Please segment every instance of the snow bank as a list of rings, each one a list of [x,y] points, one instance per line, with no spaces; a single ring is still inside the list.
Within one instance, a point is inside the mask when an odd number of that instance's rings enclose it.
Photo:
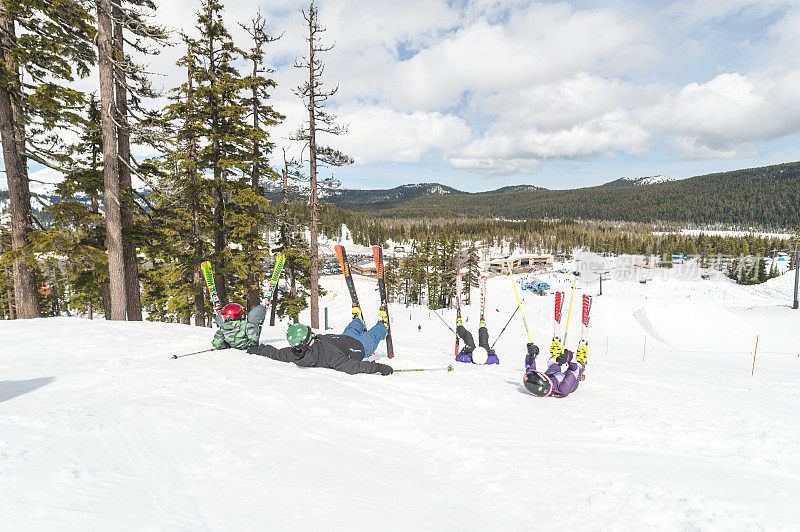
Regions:
[[[800,314],[788,308],[789,276],[754,287],[740,287],[721,280],[689,281],[666,276],[641,285],[634,280],[609,281],[594,303],[587,380],[567,399],[539,400],[524,393],[521,380],[525,333],[517,316],[496,345],[502,365],[485,367],[458,364],[455,371],[348,376],[328,370],[299,368],[232,350],[173,360],[170,355],[207,348],[213,330],[171,324],[107,322],[65,318],[0,323],[0,522],[5,530],[208,530],[321,529],[453,530],[462,529],[527,530],[566,521],[574,530],[663,529],[788,530],[797,528],[800,463],[797,452],[800,363],[797,327]],[[435,367],[453,363],[453,335],[427,310],[392,306],[397,368]],[[490,278],[486,312],[492,342],[516,305],[508,278]],[[535,341],[546,350],[552,334],[552,298],[525,294],[525,311]],[[333,328],[342,329],[349,315],[349,295],[340,278],[324,278]],[[372,279],[355,277],[367,321],[377,319],[377,296]],[[662,342],[648,337],[634,314],[641,308]],[[261,341],[281,343],[286,324],[264,330]],[[463,309],[467,327],[475,330],[479,313],[476,305]],[[569,275],[544,277],[555,288],[568,287]],[[574,348],[580,333],[574,316],[567,344]],[[595,292],[596,278],[581,276],[582,291]],[[754,377],[750,375],[756,334],[761,335]],[[451,324],[454,311],[439,311]],[[375,357],[386,362],[382,346]]]

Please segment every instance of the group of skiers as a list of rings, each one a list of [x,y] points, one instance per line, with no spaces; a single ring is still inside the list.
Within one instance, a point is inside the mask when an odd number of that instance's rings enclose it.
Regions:
[[[286,334],[290,347],[279,349],[273,346],[259,343],[261,328],[266,315],[266,307],[260,305],[251,310],[245,318],[242,305],[229,302],[214,319],[219,327],[211,344],[217,349],[234,348],[283,362],[292,362],[299,366],[330,368],[350,374],[367,373],[378,373],[385,376],[392,374],[393,368],[388,365],[363,359],[372,354],[387,334],[388,315],[382,310],[379,314],[379,322],[367,331],[360,317],[360,309],[354,307],[352,320],[341,334],[316,335],[306,324],[294,324],[289,327]]]
[[[379,321],[370,329],[366,331],[359,307],[353,307],[353,318],[341,334],[316,335],[306,324],[293,324],[287,329],[286,337],[290,346],[280,349],[273,346],[259,343],[261,328],[266,315],[266,307],[260,305],[251,310],[245,317],[241,304],[228,303],[214,319],[219,327],[212,342],[216,349],[234,348],[283,362],[292,362],[299,366],[330,368],[350,374],[365,373],[388,375],[394,373],[390,365],[367,360],[386,336],[388,327],[388,313],[382,309],[379,313]],[[537,370],[536,359],[540,351],[534,343],[528,343],[525,364],[526,371],[523,381],[525,388],[536,397],[564,397],[577,389],[587,361],[587,350],[579,348],[577,358],[571,350],[553,350],[545,372]],[[481,361],[485,360],[485,364],[499,364],[499,358],[488,342],[488,331],[482,319],[478,331],[479,343],[475,345],[473,336],[463,325],[459,316],[456,333],[465,346],[456,354],[456,361],[473,364],[473,354],[480,354]]]

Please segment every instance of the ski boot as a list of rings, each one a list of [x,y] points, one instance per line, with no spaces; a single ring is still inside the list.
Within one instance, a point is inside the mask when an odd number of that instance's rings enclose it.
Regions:
[[[388,330],[389,324],[389,319],[387,310],[385,308],[381,308],[379,311],[378,316],[379,321],[381,321],[385,326]]]
[[[588,355],[588,344],[582,342],[578,347],[577,352],[575,358],[576,362],[580,363],[585,369],[587,361]]]
[[[479,328],[484,328],[486,327],[486,323],[484,319],[481,319],[479,323]]]
[[[358,319],[363,322],[363,318],[362,313],[360,307],[356,306],[352,306],[352,315],[353,319]]]
[[[457,328],[458,327],[463,325],[461,317],[457,317],[456,324]]]
[[[564,350],[560,339],[555,337],[551,345],[550,352],[550,361],[557,361],[562,355]]]

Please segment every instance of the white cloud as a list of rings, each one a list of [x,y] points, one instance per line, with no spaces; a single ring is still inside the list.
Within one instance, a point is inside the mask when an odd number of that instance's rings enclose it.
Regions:
[[[634,114],[636,109],[659,101],[660,93],[655,87],[647,86],[642,87],[583,74],[553,84],[537,86],[494,95],[475,105],[482,113],[498,118],[481,137],[451,155],[450,162],[460,168],[468,168],[487,173],[520,173],[546,159],[578,159],[621,152],[637,155],[645,153],[650,135],[636,120]]]
[[[767,141],[800,132],[800,103],[796,96],[800,90],[800,73],[764,71],[748,75],[736,73],[721,74],[706,83],[691,83],[653,108],[645,120],[651,126],[685,139],[672,142],[686,158],[729,157],[734,156],[738,148],[752,142]]]
[[[333,141],[336,146],[355,158],[357,162],[368,163],[385,161],[402,162],[419,162],[425,154],[432,150],[449,150],[468,142],[471,137],[470,128],[461,118],[436,112],[426,112],[404,113],[385,108],[373,107],[356,107],[344,110],[341,120],[349,125],[349,132]]]
[[[643,42],[643,27],[635,21],[626,21],[611,10],[576,11],[566,4],[534,4],[516,13],[504,24],[488,22],[485,18],[479,18],[409,59],[398,64],[391,81],[383,92],[384,99],[403,109],[440,109],[459,104],[465,91],[477,97],[554,81],[584,71],[604,70],[612,75],[648,61],[654,52]]]

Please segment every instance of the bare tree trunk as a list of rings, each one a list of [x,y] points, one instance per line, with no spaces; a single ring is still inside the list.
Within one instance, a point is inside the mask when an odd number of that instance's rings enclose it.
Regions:
[[[276,306],[275,302],[277,301],[279,285],[276,283],[273,291],[270,318],[270,326],[274,326],[276,317]]]
[[[285,158],[284,159],[283,182],[283,202],[284,224],[284,233],[285,247],[290,248],[292,245],[291,224],[289,208],[288,183],[288,170]],[[294,264],[294,258],[288,262],[288,270],[290,288],[290,292],[293,297],[297,296],[296,280]]]
[[[224,203],[222,171],[219,165],[219,150],[218,141],[214,140],[212,149],[215,154],[214,174],[215,178],[214,203],[214,249],[216,257],[215,263],[216,279],[216,288],[221,302],[227,303],[227,286],[225,266],[226,238],[224,227]]]
[[[114,121],[115,109],[114,90],[112,32],[112,10],[110,0],[95,0],[97,11],[97,32],[96,39],[98,51],[98,65],[100,81],[101,121],[103,144],[104,184],[104,200],[106,223],[106,242],[108,251],[110,288],[110,320],[125,320],[127,308],[122,231],[121,209],[119,193],[119,171],[116,128]]]
[[[193,198],[191,203],[192,217],[193,253],[195,268],[193,273],[194,295],[193,293],[195,324],[197,326],[204,326],[205,322],[204,291],[205,287],[205,281],[203,276],[198,268],[202,260],[203,246],[200,233],[200,224],[198,208]],[[190,151],[194,149],[191,145]]]
[[[109,284],[104,282],[101,287],[104,313],[104,320],[111,320],[111,300]]]
[[[10,200],[11,218],[11,251],[20,250],[28,244],[27,235],[32,230],[29,185],[26,161],[24,155],[24,130],[16,100],[12,90],[19,92],[20,88],[18,73],[8,84],[0,84],[0,134],[2,138],[2,148]],[[17,317],[25,319],[39,317],[40,310],[34,275],[23,258],[19,257],[13,261],[14,299]],[[9,52],[8,40],[15,35],[14,23],[3,14],[0,14],[0,46],[2,46],[2,59],[10,71],[19,72]]]
[[[284,232],[284,244],[286,248],[291,248],[292,244],[290,221],[288,187],[288,166],[285,157],[285,150],[284,152],[284,168],[282,173],[283,181],[283,187],[282,191],[283,195]],[[290,292],[293,298],[297,296],[296,280],[294,262],[294,257],[287,261],[286,271],[288,276],[290,287]],[[274,325],[274,320],[272,320],[270,325]]]
[[[258,268],[257,264],[250,264],[248,271],[248,288],[246,298],[246,304],[248,309],[251,309],[260,304],[261,295],[259,283],[259,275],[260,268]]]
[[[131,242],[131,236],[124,234],[133,227],[133,197],[130,168],[130,127],[128,123],[126,78],[123,68],[115,68],[115,85],[116,95],[118,150],[119,159],[123,162],[119,167],[119,172],[121,207],[121,218],[123,237],[124,279],[125,277],[127,319],[131,321],[142,321],[142,312],[140,294],[140,285],[138,275],[138,261],[135,243]],[[113,9],[114,19],[114,48],[117,64],[125,61],[124,52],[124,42],[122,18],[124,14],[119,6],[115,5]]]
[[[315,54],[314,39],[310,37],[309,42],[309,131],[310,177],[310,299],[311,328],[319,329],[319,275],[317,221],[317,155],[316,150],[315,97],[316,77],[314,52]],[[310,36],[313,36],[314,17],[309,17]]]
[[[251,262],[248,275],[247,308],[253,308],[259,304],[261,298],[259,274],[260,268],[256,268]],[[260,172],[259,162],[260,152],[260,144],[256,135],[253,141],[253,163],[251,171],[251,185],[256,196],[258,196],[258,191]],[[257,87],[254,82],[252,89],[252,95],[253,107],[251,111],[253,115],[253,130],[257,133],[260,127],[259,106]],[[255,244],[258,234],[258,224],[254,223],[249,236],[251,251],[255,251]],[[253,80],[257,79],[258,73],[257,62],[253,59]],[[258,212],[257,206],[253,206],[253,218],[257,220]],[[250,257],[254,257],[254,253],[250,252]]]
[[[8,266],[4,264],[4,272],[6,280],[7,285],[6,295],[7,303],[9,314],[10,319],[13,320],[15,319],[15,310],[13,302],[13,296],[11,288],[11,284],[9,281],[9,277]]]
[[[88,318],[89,320],[93,320],[93,306],[91,302],[91,301],[87,303],[87,312]]]

